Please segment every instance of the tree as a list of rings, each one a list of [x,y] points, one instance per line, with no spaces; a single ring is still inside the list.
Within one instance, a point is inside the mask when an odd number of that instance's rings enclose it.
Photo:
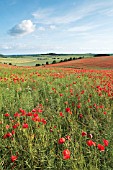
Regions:
[[[0,57],[5,58],[7,58],[2,54],[0,54]]]
[[[53,60],[52,64],[56,64],[56,60]]]

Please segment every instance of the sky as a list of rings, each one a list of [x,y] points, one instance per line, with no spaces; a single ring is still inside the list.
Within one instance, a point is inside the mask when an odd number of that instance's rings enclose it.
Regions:
[[[48,53],[52,52],[57,53],[69,53],[73,54],[80,53],[113,53],[113,0],[0,0],[0,54],[33,54]]]

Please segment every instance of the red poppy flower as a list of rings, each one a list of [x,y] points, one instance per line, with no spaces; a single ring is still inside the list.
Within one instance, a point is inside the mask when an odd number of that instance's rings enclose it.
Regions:
[[[108,112],[104,112],[105,116],[107,113]]]
[[[36,112],[36,109],[33,109],[32,112]]]
[[[20,117],[20,115],[17,111],[14,115],[14,117]]]
[[[12,133],[13,136],[15,133],[15,131],[13,129],[11,133]]]
[[[16,129],[19,125],[19,123],[15,123],[17,124],[13,125],[13,129]]]
[[[3,134],[3,139],[6,139],[7,138],[7,134],[5,134],[4,136]]]
[[[70,108],[66,108],[65,110],[66,112],[70,112],[72,110]]]
[[[63,137],[59,139],[58,142],[59,144],[63,144],[65,141],[65,137],[64,139]]]
[[[70,153],[69,149],[64,149],[66,150],[63,150],[62,154],[65,155],[70,155]]]
[[[63,113],[61,112],[58,114],[62,117],[64,117]]]
[[[81,107],[80,103],[79,105],[78,103],[77,108],[80,109]]]
[[[21,126],[24,128],[28,128],[28,124],[26,123],[25,123]]]
[[[32,112],[29,112],[25,115],[28,116],[30,116],[28,117],[32,116]]]
[[[39,107],[37,110],[38,113],[42,113],[43,111],[43,109],[42,111]]]
[[[88,134],[86,132],[82,132],[82,136],[86,136]]]
[[[35,114],[34,112],[33,117],[38,117],[39,116],[36,112]]]
[[[69,159],[70,159],[70,151],[68,149],[64,149],[66,150],[63,150],[62,155],[63,153],[63,159],[66,159],[64,160]]]
[[[79,118],[83,118],[83,114],[79,114]]]
[[[6,137],[10,137],[8,138],[12,137],[12,133],[8,132],[6,135],[8,136]]]
[[[63,94],[60,94],[60,96],[63,96]]]
[[[88,134],[89,139],[90,138],[93,138],[93,135],[92,134]]]
[[[11,114],[7,113],[3,115],[6,117],[9,117],[10,115]]]
[[[10,125],[7,124],[6,127],[7,131],[10,127]]]
[[[43,118],[42,117],[41,121],[44,125],[47,124],[47,121]]]
[[[62,159],[66,159],[64,160],[69,159],[70,159],[70,155],[66,155],[62,157],[64,158]]]
[[[68,134],[65,138],[68,140],[72,139],[71,138]]]
[[[11,157],[11,161],[13,162],[17,160],[17,156],[13,155]]]
[[[93,140],[89,140],[85,143],[87,143],[87,145],[91,147],[92,146],[96,146],[95,142],[91,141]]]
[[[104,139],[103,140],[104,146],[108,146],[109,143],[108,140]]]
[[[105,150],[105,147],[103,145],[99,144],[97,145],[98,149],[98,150],[103,151]]]

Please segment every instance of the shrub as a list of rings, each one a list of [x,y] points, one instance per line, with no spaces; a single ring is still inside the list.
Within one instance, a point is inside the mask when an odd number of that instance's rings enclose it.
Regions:
[[[47,65],[50,63],[47,61],[46,64]]]
[[[36,64],[35,66],[40,66],[40,64]]]

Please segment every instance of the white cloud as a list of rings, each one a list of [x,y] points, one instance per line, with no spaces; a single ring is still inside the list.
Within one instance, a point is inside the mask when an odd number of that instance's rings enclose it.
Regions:
[[[105,15],[109,17],[112,17],[113,15],[113,9],[108,9],[110,8],[102,10],[101,9],[100,14],[101,14]]]
[[[50,29],[53,30],[57,29],[56,28],[56,26],[54,25],[50,25]]]
[[[92,27],[88,26],[78,26],[70,28],[69,27],[68,31],[73,32],[84,32],[92,29]]]
[[[37,29],[40,31],[45,31],[45,28],[41,26]]]
[[[18,50],[23,49],[27,47],[27,44],[17,43],[13,43],[15,42],[8,44],[9,43],[0,44],[0,49],[5,50],[11,50],[20,49]]]
[[[12,36],[21,36],[32,33],[35,29],[35,24],[33,24],[31,20],[24,20],[19,24],[15,25],[14,27],[9,30],[9,34]]]
[[[1,46],[0,44],[0,49],[8,50],[13,48],[12,47],[12,46],[7,44],[2,44]]]
[[[96,3],[83,4],[78,8],[75,7],[77,6],[73,6],[73,9],[66,11],[68,10],[62,10],[66,12],[63,13],[60,11],[61,9],[60,10],[56,9],[52,9],[48,8],[44,9],[40,9],[33,13],[32,15],[36,20],[37,24],[38,23],[49,25],[50,25],[67,24],[81,20],[93,14],[95,14],[105,7],[106,7],[107,3],[100,2],[96,2]],[[108,6],[110,6],[109,4]]]
[[[54,11],[56,10],[50,9],[52,10],[48,9],[44,9],[40,10],[40,9],[32,14],[36,20],[37,23],[45,24],[47,25],[62,24],[66,24],[72,22],[81,18],[81,16],[79,15],[75,15],[75,11],[74,13],[72,12],[67,13],[69,14],[59,15],[60,14]]]
[[[78,32],[76,33],[81,32],[79,33],[83,32],[83,33],[91,30],[96,28],[97,27],[101,26],[99,25],[93,24],[89,24],[87,25],[77,26],[69,28],[68,31],[71,32]]]
[[[38,9],[36,12],[32,13],[32,16],[37,19],[44,19],[44,18],[49,16],[49,14],[50,16],[53,11],[53,9],[49,8],[45,8],[47,9]]]

